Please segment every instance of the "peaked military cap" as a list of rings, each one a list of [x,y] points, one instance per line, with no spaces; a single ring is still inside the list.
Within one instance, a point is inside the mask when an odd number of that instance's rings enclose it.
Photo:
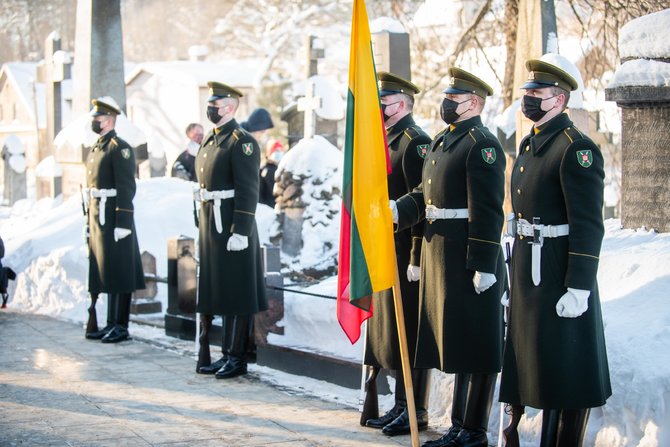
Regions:
[[[578,89],[578,84],[574,77],[556,65],[537,59],[526,60],[526,68],[529,70],[527,82],[520,88],[525,89],[544,88],[552,86],[559,87],[567,91],[572,91]]]
[[[419,88],[411,82],[398,75],[387,72],[378,72],[377,74],[380,97],[393,94],[402,93],[412,96],[420,92]]]
[[[121,111],[113,105],[106,103],[99,99],[93,99],[92,102],[93,109],[92,112],[92,116],[96,116],[107,115],[115,116],[120,115]]]
[[[451,67],[448,71],[450,77],[448,81],[448,87],[442,92],[449,94],[457,94],[472,93],[484,98],[493,94],[493,89],[485,82],[480,79],[476,76],[462,69],[455,67]]]
[[[221,98],[231,97],[234,98],[238,98],[243,96],[243,93],[236,89],[223,83],[209,81],[207,84],[209,88],[210,96],[207,102],[211,102]]]

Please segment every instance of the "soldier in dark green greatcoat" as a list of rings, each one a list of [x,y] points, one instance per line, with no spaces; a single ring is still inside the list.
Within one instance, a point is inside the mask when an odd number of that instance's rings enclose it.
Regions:
[[[421,187],[397,201],[398,230],[425,220],[421,258],[420,303],[415,368],[437,368],[444,372],[456,374],[451,418],[452,426],[445,435],[436,440],[427,442],[424,446],[456,446],[483,447],[488,445],[487,429],[496,378],[502,363],[503,324],[501,299],[506,281],[504,262],[500,242],[503,223],[503,212],[505,157],[499,141],[482,123],[480,116],[487,96],[492,94],[492,88],[477,77],[459,68],[449,68],[450,79],[441,108],[441,117],[448,126],[434,138],[423,166]]]
[[[253,327],[253,314],[268,309],[261,260],[261,251],[255,219],[255,212],[258,199],[260,152],[257,142],[249,133],[242,129],[234,118],[242,93],[232,87],[216,82],[209,82],[210,96],[208,100],[207,117],[216,127],[204,137],[195,162],[201,205],[199,217],[199,245],[200,267],[197,310],[201,315],[201,341],[206,339],[202,336],[210,331],[213,315],[222,315],[224,336],[222,343],[223,357],[211,364],[200,355],[196,371],[205,374],[215,374],[216,378],[223,379],[246,374],[247,370],[246,354],[248,341]],[[200,352],[208,356],[209,346]]]
[[[511,293],[509,327],[501,382],[500,401],[513,404],[517,411],[526,405],[543,410],[542,446],[581,446],[590,408],[604,405],[611,391],[600,303],[596,278],[599,254],[604,233],[602,213],[604,180],[603,156],[594,142],[575,127],[565,112],[571,91],[577,89],[577,83],[571,75],[555,65],[539,60],[529,60],[526,64],[529,74],[522,100],[522,111],[534,124],[530,134],[522,140],[512,174],[511,185],[512,202],[516,226],[511,268]]]
[[[133,200],[136,190],[135,174],[136,168],[134,152],[127,142],[118,137],[114,129],[120,111],[114,106],[99,99],[93,101],[92,131],[101,135],[89,153],[86,163],[88,207],[89,247],[89,268],[88,289],[96,302],[98,293],[108,293],[107,325],[102,330],[86,333],[87,339],[101,339],[103,343],[115,343],[129,338],[128,327],[132,291],[145,288],[144,278],[133,216]]]
[[[412,114],[415,93],[419,93],[419,88],[402,77],[391,73],[378,72],[379,86],[392,170],[388,178],[389,198],[395,200],[413,190],[420,183],[423,162],[430,146],[431,139],[414,121]],[[366,426],[382,429],[383,433],[391,436],[409,433],[410,429],[402,370],[393,296],[391,289],[373,295],[374,314],[367,322],[367,337],[364,363],[372,366],[396,370],[395,406],[380,418],[366,420]],[[400,284],[410,361],[413,362],[416,345],[416,332],[418,320],[419,270],[423,224],[395,233],[395,251],[399,271],[407,271],[407,275],[400,275]],[[412,369],[412,377],[419,429],[428,426],[427,404],[429,383],[429,369]]]

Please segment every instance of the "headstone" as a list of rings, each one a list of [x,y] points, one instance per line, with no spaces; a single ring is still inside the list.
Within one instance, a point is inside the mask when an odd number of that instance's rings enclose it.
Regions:
[[[621,223],[626,228],[635,229],[643,227],[661,232],[670,232],[670,166],[667,157],[670,146],[670,87],[666,85],[662,86],[626,85],[605,89],[607,101],[616,101],[622,112],[622,137]]]
[[[312,138],[316,133],[316,112],[322,105],[322,99],[318,96],[315,95],[316,86],[313,80],[309,80],[306,90],[306,95],[298,100],[297,107],[298,111],[302,111],[304,115],[304,127],[303,138]]]
[[[195,239],[184,236],[179,236],[168,239],[167,259],[167,269],[168,291],[167,308],[165,316],[165,330],[167,335],[187,340],[193,340],[195,336],[195,320],[197,285],[197,262],[195,256]]]
[[[92,99],[104,96],[110,96],[114,98],[122,110],[126,110],[126,102],[124,72],[123,41],[121,21],[120,0],[77,0],[74,73],[73,79],[74,85],[73,113],[75,117],[87,113],[90,109]]]
[[[282,289],[284,285],[281,271],[280,251],[278,247],[262,246],[263,261],[266,283],[266,294],[268,302],[268,309],[255,315],[254,322],[254,330],[255,342],[257,346],[263,346],[267,344],[267,337],[269,332],[284,336],[284,328],[276,325],[284,316],[284,298]]]
[[[321,48],[317,48],[315,44],[316,40],[316,37],[308,34],[305,38],[306,63],[305,68],[305,79],[308,79],[318,73],[318,60],[324,58],[325,51]]]
[[[36,196],[38,200],[44,198],[54,198],[61,194],[62,194],[62,169],[53,156],[47,156],[35,167],[36,187]]]
[[[150,314],[162,312],[162,303],[154,299],[158,292],[158,281],[156,265],[156,258],[151,253],[144,251],[141,255],[141,259],[145,280],[146,288],[137,290],[133,293],[130,312],[134,314]]]
[[[3,179],[3,192],[2,203],[6,205],[12,205],[17,201],[27,197],[26,190],[27,186],[26,179],[26,166],[25,149],[18,137],[14,135],[10,135],[4,142],[0,154],[2,162],[0,168]]]
[[[305,121],[304,120],[305,116],[303,112],[299,111],[297,103],[295,103],[285,109],[280,116],[281,120],[287,123],[288,133],[287,137],[289,149],[296,145],[298,142],[304,138]],[[333,120],[327,120],[322,118],[317,115],[315,118],[315,134],[322,136],[328,140],[332,144],[338,146],[338,122]]]
[[[409,34],[405,33],[394,33],[387,31],[383,31],[378,33],[372,33],[371,38],[376,70],[390,72],[399,75],[406,79],[411,80],[411,62],[410,57]]]

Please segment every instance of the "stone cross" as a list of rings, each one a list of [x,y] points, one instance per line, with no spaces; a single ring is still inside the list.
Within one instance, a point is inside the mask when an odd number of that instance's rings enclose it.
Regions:
[[[306,55],[305,78],[306,80],[315,75],[318,74],[318,60],[323,58],[325,54],[323,48],[315,48],[314,41],[315,43],[315,36],[307,35],[305,37],[306,45],[305,43]]]
[[[298,100],[298,110],[304,112],[304,133],[303,138],[312,138],[316,132],[316,111],[322,106],[322,98],[318,96],[315,96],[315,92],[316,86],[314,80],[309,80],[306,89],[306,95]]]

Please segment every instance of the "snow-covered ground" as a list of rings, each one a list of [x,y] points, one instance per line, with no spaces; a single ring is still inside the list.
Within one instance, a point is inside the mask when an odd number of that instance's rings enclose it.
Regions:
[[[657,447],[670,445],[670,306],[667,299],[670,288],[670,234],[658,234],[652,231],[621,229],[618,221],[608,220],[599,271],[599,278],[613,390],[613,394],[606,406],[592,411],[585,445]],[[24,311],[48,315],[83,325],[88,304],[86,285],[87,258],[82,235],[82,216],[78,196],[65,201],[46,199],[35,202],[24,199],[10,208],[0,208],[0,234],[6,245],[4,264],[13,267],[19,274],[16,282],[10,283],[10,307]],[[156,256],[158,276],[167,276],[167,239],[180,234],[196,237],[196,230],[193,224],[191,194],[192,184],[171,177],[138,181],[138,191],[134,201],[136,224],[141,251],[148,251]],[[284,336],[270,335],[270,342],[287,346],[294,346],[359,360],[361,356],[361,343],[351,346],[335,319],[335,300],[285,293]],[[289,375],[262,368],[263,376],[279,384],[356,407],[359,393],[323,382]],[[449,425],[453,377],[434,372],[430,401],[431,423],[445,427]],[[173,345],[174,349],[192,353],[194,344],[167,337],[161,329],[132,324],[131,332],[139,337]],[[529,408],[521,426],[522,441],[525,446],[537,445],[541,424],[541,414]],[[274,216],[274,210],[259,204],[257,218],[261,241],[267,243]],[[308,288],[313,292],[326,295],[335,295],[336,279],[331,277]],[[491,440],[496,439],[500,407],[494,406],[490,423]],[[161,285],[158,297],[166,310],[166,289]],[[98,307],[99,316],[106,315],[105,298],[101,297]],[[379,399],[383,410],[392,404],[391,395]]]

